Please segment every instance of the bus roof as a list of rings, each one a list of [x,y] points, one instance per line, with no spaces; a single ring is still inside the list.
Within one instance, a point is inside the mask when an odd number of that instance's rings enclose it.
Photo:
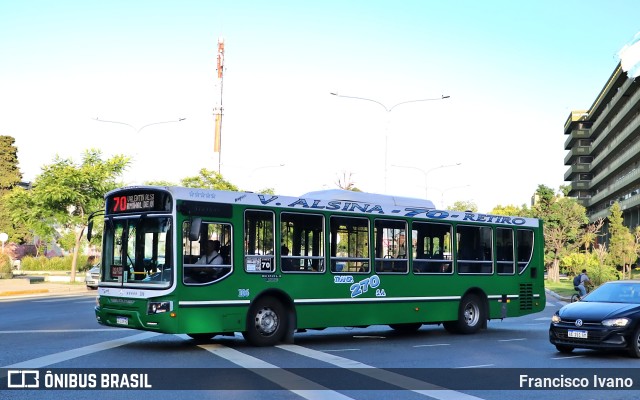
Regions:
[[[170,191],[176,200],[181,200],[277,207],[283,209],[293,209],[313,211],[329,211],[352,214],[369,215],[384,215],[446,221],[471,222],[491,223],[501,225],[535,227],[540,227],[539,219],[513,216],[503,216],[462,211],[449,211],[436,209],[431,201],[427,200],[337,189],[310,192],[298,197],[255,193],[180,187],[136,186],[119,188],[106,194],[107,197],[120,190],[134,191],[155,189]]]
[[[431,209],[435,209],[435,205],[432,201],[415,198],[403,197],[379,194],[363,192],[359,192],[340,189],[328,189],[330,190],[325,190],[309,192],[301,196],[302,198],[306,198],[322,200],[334,200],[373,203],[384,205],[385,204],[396,206],[421,207]]]

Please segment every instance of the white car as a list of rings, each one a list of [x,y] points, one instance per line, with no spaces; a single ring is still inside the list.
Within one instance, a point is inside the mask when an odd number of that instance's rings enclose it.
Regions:
[[[100,265],[96,265],[86,272],[85,279],[85,283],[87,287],[87,288],[92,289],[94,290],[98,288],[98,286],[100,279]]]

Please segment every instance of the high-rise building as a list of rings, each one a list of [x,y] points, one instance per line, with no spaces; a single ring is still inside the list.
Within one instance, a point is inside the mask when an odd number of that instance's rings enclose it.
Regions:
[[[640,78],[629,78],[619,63],[588,110],[572,112],[565,123],[564,132],[567,138],[563,146],[568,151],[563,163],[569,167],[564,176],[564,180],[570,182],[569,196],[574,197],[587,209],[587,214],[591,222],[608,217],[611,205],[618,201],[623,212],[624,224],[633,230],[640,224]]]

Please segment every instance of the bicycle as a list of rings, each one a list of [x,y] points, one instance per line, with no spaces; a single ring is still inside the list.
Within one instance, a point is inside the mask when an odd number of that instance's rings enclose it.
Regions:
[[[573,288],[578,292],[571,296],[570,302],[572,303],[577,302],[582,300],[579,289],[576,287]],[[590,286],[585,286],[586,293],[587,295],[590,291]]]

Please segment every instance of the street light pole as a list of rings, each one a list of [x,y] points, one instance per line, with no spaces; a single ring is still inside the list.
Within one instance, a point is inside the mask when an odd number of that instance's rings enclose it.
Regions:
[[[138,133],[145,128],[154,125],[169,123],[180,122],[184,120],[186,120],[186,118],[180,118],[177,120],[164,121],[147,124],[139,128],[137,128],[130,124],[122,122],[116,121],[105,120],[101,119],[98,117],[96,117],[95,120],[101,122],[111,123],[123,125],[127,126],[133,129]]]
[[[441,95],[441,97],[436,98],[432,98],[418,99],[399,102],[392,106],[388,107],[381,102],[373,99],[361,97],[341,95],[336,92],[332,92],[329,94],[339,97],[351,99],[362,100],[372,102],[381,106],[385,110],[387,117],[385,128],[385,148],[384,165],[385,169],[384,174],[384,192],[387,192],[388,159],[388,134],[390,118],[390,114],[393,109],[401,105],[412,103],[420,102],[441,100],[450,98],[450,95]]]
[[[457,163],[453,164],[441,165],[428,170],[424,170],[420,168],[412,166],[397,165],[393,165],[391,166],[402,168],[414,169],[419,171],[423,173],[424,177],[425,185],[425,199],[429,200],[428,199],[428,174],[436,170],[449,167],[453,167],[461,165],[461,163]]]
[[[444,199],[444,193],[449,191],[451,190],[460,189],[472,186],[468,184],[467,185],[463,185],[445,188],[446,189],[441,190],[437,188],[435,189],[438,190],[441,194],[441,206],[443,210],[445,208]]]

